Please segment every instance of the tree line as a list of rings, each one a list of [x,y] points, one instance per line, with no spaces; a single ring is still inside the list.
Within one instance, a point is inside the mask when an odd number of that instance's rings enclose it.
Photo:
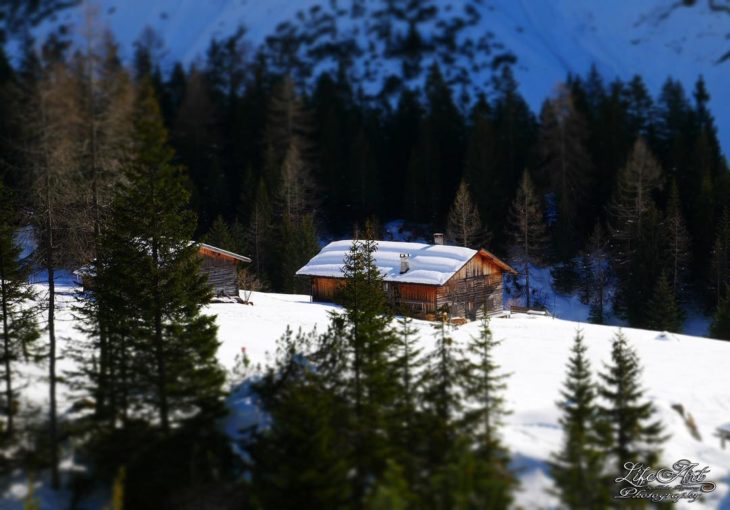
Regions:
[[[435,63],[426,71],[421,88],[402,87],[395,100],[366,96],[343,68],[338,73],[323,73],[310,88],[298,87],[292,79],[269,70],[266,58],[246,50],[243,32],[211,43],[204,59],[186,69],[178,62],[168,74],[162,71],[162,41],[149,30],[137,41],[130,71],[120,64],[115,42],[104,33],[92,34],[106,47],[90,53],[75,51],[62,36],[51,35],[39,56],[29,39],[19,68],[1,64],[0,81],[7,98],[0,113],[8,153],[29,138],[9,120],[22,111],[22,99],[7,91],[30,88],[41,81],[39,60],[53,61],[77,79],[60,94],[74,113],[65,120],[88,134],[82,163],[93,180],[101,179],[99,158],[115,159],[113,138],[128,105],[123,85],[148,76],[159,100],[176,162],[188,169],[191,200],[198,217],[195,235],[253,258],[248,278],[257,287],[288,292],[306,291],[306,284],[292,275],[315,253],[321,239],[351,237],[355,225],[369,219],[377,223],[400,217],[426,238],[434,231],[448,231],[452,242],[474,247],[485,245],[520,266],[524,298],[532,301],[528,270],[536,265],[551,265],[555,289],[564,293],[580,292],[595,321],[603,322],[609,309],[635,326],[680,330],[686,304],[715,311],[724,297],[728,278],[723,220],[728,196],[728,167],[720,147],[704,81],[699,77],[690,95],[680,83],[669,78],[655,98],[640,78],[606,81],[593,67],[585,76],[569,75],[535,115],[524,100],[509,66],[503,67],[490,84],[456,92]],[[9,157],[3,171],[11,188],[23,181],[21,168]],[[90,201],[102,202],[109,188],[92,186]],[[669,313],[674,317],[666,322],[655,318]]]

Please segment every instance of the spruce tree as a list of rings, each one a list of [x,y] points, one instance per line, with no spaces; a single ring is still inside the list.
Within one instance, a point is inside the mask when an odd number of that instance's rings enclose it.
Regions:
[[[684,319],[684,313],[679,304],[676,296],[665,274],[662,274],[656,283],[652,297],[647,306],[647,327],[658,331],[681,332],[682,326]]]
[[[464,373],[462,348],[450,334],[451,327],[447,310],[441,310],[435,325],[435,335],[436,341],[433,349],[426,357],[426,363],[422,383],[423,387],[422,404],[426,429],[429,433],[425,455],[426,469],[435,477],[439,477],[439,470],[446,468],[451,455],[459,439],[457,420],[463,408],[461,393]],[[451,496],[444,492],[445,488],[435,481],[432,497],[445,501]]]
[[[305,294],[311,290],[307,279],[298,278],[295,273],[298,269],[306,264],[320,250],[313,216],[308,214],[297,220],[285,220],[282,226],[283,245],[281,249],[282,259],[280,268],[282,285],[281,289],[285,292]]]
[[[378,183],[377,159],[364,129],[361,127],[354,136],[349,147],[349,162],[348,167],[351,177],[348,184],[348,202],[351,208],[352,218],[356,220],[378,213],[382,201],[381,192],[382,188]],[[341,194],[341,188],[334,193]]]
[[[297,509],[302,508],[345,508],[351,506],[351,482],[349,474],[351,445],[347,443],[348,437],[343,432],[343,422],[347,416],[346,402],[325,382],[323,374],[312,368],[303,351],[312,338],[301,333],[294,336],[289,330],[278,343],[279,359],[253,387],[261,402],[261,406],[271,418],[270,426],[254,430],[244,445],[251,458],[252,490],[256,504],[263,508]]]
[[[435,208],[433,212],[436,218],[441,218],[448,212],[450,195],[458,188],[459,176],[453,169],[462,169],[464,146],[464,120],[453,99],[452,89],[446,81],[438,65],[434,62],[429,68],[424,85],[424,93],[426,100],[427,111],[426,115],[432,130],[433,142],[436,146],[436,151],[431,154],[437,158],[432,163],[437,174],[433,175]]]
[[[710,328],[710,337],[726,340],[730,340],[730,294],[726,288],[723,298],[721,297],[715,312]]]
[[[407,482],[403,468],[396,461],[388,460],[386,468],[381,479],[377,481],[375,486],[372,492],[367,499],[366,508],[369,510],[407,510],[414,507],[416,498]]]
[[[14,363],[20,359],[29,361],[32,345],[39,336],[39,331],[35,316],[35,309],[27,305],[36,295],[28,283],[28,279],[31,269],[30,265],[20,260],[21,248],[15,241],[15,234],[17,226],[17,218],[13,206],[13,198],[0,180],[0,330],[2,342],[2,372],[5,389],[3,393],[6,418],[5,434],[9,437],[14,434],[14,412],[16,408],[15,399],[17,394],[14,383]]]
[[[601,224],[597,222],[580,259],[579,271],[580,285],[580,298],[582,303],[589,305],[589,319],[592,323],[603,324],[605,320],[605,309],[608,303],[608,288],[612,278],[612,270],[609,251],[609,241]]]
[[[484,96],[480,94],[472,110],[466,147],[463,179],[473,194],[474,204],[481,214],[482,224],[489,226],[496,226],[501,224],[502,211],[506,210],[509,204],[509,193],[505,188],[504,177],[497,172],[496,151],[496,134],[490,118],[490,111],[489,104]],[[502,228],[494,232],[496,242],[502,242]]]
[[[633,141],[638,138],[652,141],[655,137],[655,129],[656,107],[649,91],[640,75],[635,75],[626,85],[622,92],[622,96],[623,102],[626,106],[627,124],[629,135]]]
[[[199,271],[201,260],[191,239],[195,229],[195,215],[188,210],[189,196],[183,171],[171,163],[173,153],[167,143],[167,136],[152,86],[146,82],[141,85],[135,116],[135,133],[134,156],[126,169],[126,183],[122,185],[113,209],[109,243],[120,248],[115,255],[124,261],[120,266],[133,273],[120,272],[116,275],[117,281],[131,281],[124,298],[132,328],[130,335],[133,367],[140,379],[139,395],[142,403],[154,410],[162,430],[167,432],[180,417],[192,413],[214,416],[221,410],[221,388],[224,376],[216,361],[217,340],[214,317],[204,315],[201,308],[211,300],[211,291],[204,276]]]
[[[712,251],[711,272],[709,282],[709,287],[713,291],[714,305],[717,306],[725,295],[727,289],[727,285],[730,281],[730,209],[725,208],[718,221],[713,249]]]
[[[439,217],[439,201],[441,190],[439,180],[439,165],[441,158],[436,137],[436,130],[430,118],[423,118],[417,129],[418,136],[415,144],[411,151],[407,165],[405,178],[404,209],[406,219],[416,222],[436,222]]]
[[[251,209],[249,222],[245,230],[245,242],[244,243],[245,251],[251,255],[252,259],[252,267],[259,278],[265,278],[270,267],[270,259],[268,256],[272,248],[270,232],[273,221],[268,191],[264,179],[260,179],[257,187],[254,201]]]
[[[494,79],[494,85],[496,96],[493,106],[493,124],[496,135],[496,154],[497,172],[502,178],[504,183],[503,192],[504,197],[513,196],[515,191],[520,185],[520,180],[525,169],[530,163],[537,138],[537,125],[534,116],[526,102],[519,92],[518,85],[513,73],[511,66],[503,66],[500,73]],[[497,214],[503,214],[504,208],[497,209]]]
[[[213,222],[211,229],[207,232],[203,238],[204,242],[220,248],[238,253],[245,252],[244,241],[244,230],[241,224],[236,220],[233,224],[229,225],[220,215]]]
[[[508,508],[512,500],[512,491],[517,483],[515,476],[509,469],[510,458],[507,449],[502,443],[499,436],[499,430],[503,425],[503,419],[508,413],[505,396],[507,374],[501,373],[500,368],[495,359],[494,349],[502,342],[494,339],[489,326],[489,320],[485,313],[481,321],[478,337],[473,336],[466,349],[468,356],[465,361],[464,380],[464,396],[470,404],[464,413],[463,420],[464,429],[468,431],[468,437],[473,439],[475,460],[481,468],[481,474],[489,483],[475,487],[476,497],[495,508]],[[490,489],[482,494],[481,489]]]
[[[661,422],[655,418],[655,410],[651,401],[646,400],[641,382],[641,369],[637,355],[629,345],[626,336],[619,331],[614,338],[612,346],[611,361],[600,375],[600,380],[598,393],[604,402],[599,406],[604,431],[611,473],[621,473],[625,462],[643,463],[645,465],[655,465],[658,459],[660,445],[665,439]]]
[[[548,241],[546,228],[543,217],[541,205],[527,170],[524,170],[521,183],[509,212],[509,223],[511,231],[511,237],[510,252],[513,263],[517,266],[525,279],[526,306],[530,307],[532,301],[531,297],[530,276],[531,266],[541,266],[546,260],[545,253]]]
[[[421,476],[420,469],[420,458],[424,445],[424,437],[419,405],[421,386],[420,372],[425,362],[422,350],[418,345],[419,341],[418,330],[413,327],[413,320],[405,315],[397,317],[396,338],[391,362],[392,370],[392,384],[394,388],[394,400],[388,424],[393,458],[398,465],[391,467],[400,471],[411,490],[416,486]],[[388,474],[383,477],[394,476],[395,472]]]
[[[609,483],[604,472],[605,456],[602,451],[601,424],[596,396],[596,388],[592,380],[590,363],[587,356],[582,333],[579,329],[576,334],[567,367],[567,373],[558,406],[562,412],[560,423],[563,430],[563,441],[561,449],[553,455],[550,465],[551,471],[559,496],[564,507],[573,510],[591,509],[596,510],[610,507],[611,498],[608,492]]]
[[[551,192],[555,194],[556,206],[556,244],[562,259],[574,255],[579,232],[586,229],[586,219],[591,222],[592,218],[582,218],[585,207],[592,193],[593,179],[592,162],[587,148],[588,132],[587,123],[583,116],[576,108],[570,90],[564,85],[559,87],[554,97],[544,103],[540,116],[540,136],[539,145],[543,171],[548,179]]]
[[[343,271],[345,282],[340,297],[344,310],[341,316],[333,319],[340,322],[339,342],[343,343],[345,363],[343,369],[347,371],[346,385],[338,390],[345,392],[344,397],[351,404],[351,413],[348,433],[352,447],[353,484],[352,495],[355,506],[361,506],[368,491],[370,480],[379,476],[385,468],[385,460],[390,456],[387,438],[388,417],[386,410],[393,408],[395,395],[391,375],[391,361],[396,340],[390,326],[392,316],[389,309],[381,275],[376,263],[377,244],[374,240],[372,226],[366,226],[364,238],[353,240],[352,247],[346,256]],[[333,356],[325,349],[319,349],[323,356]]]

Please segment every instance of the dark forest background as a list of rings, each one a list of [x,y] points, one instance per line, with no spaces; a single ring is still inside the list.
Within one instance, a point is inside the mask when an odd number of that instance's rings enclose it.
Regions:
[[[497,65],[492,83],[468,87],[447,82],[438,64],[423,65],[423,86],[409,89],[403,82],[385,85],[380,96],[364,95],[361,83],[350,82],[344,63],[339,72],[321,74],[310,88],[272,69],[272,55],[284,59],[288,48],[280,45],[255,54],[246,46],[244,32],[211,43],[205,58],[186,68],[179,63],[163,73],[161,40],[149,30],[136,43],[130,69],[125,69],[109,35],[94,58],[120,68],[133,84],[149,79],[158,98],[176,163],[187,169],[193,206],[198,218],[196,236],[253,258],[247,279],[260,288],[287,292],[306,291],[306,283],[293,276],[325,240],[351,237],[367,219],[379,226],[392,219],[405,219],[405,228],[425,238],[452,227],[449,217],[455,208],[478,211],[478,224],[467,237],[452,235],[452,242],[483,246],[519,265],[551,265],[556,290],[567,293],[581,291],[584,300],[596,306],[592,318],[602,322],[604,302],[613,301],[615,311],[635,325],[650,326],[645,309],[653,298],[667,300],[664,279],[671,284],[671,301],[713,309],[722,299],[729,269],[728,171],[701,75],[689,90],[669,77],[658,94],[651,94],[640,75],[626,81],[603,78],[594,67],[581,76],[569,74],[537,113],[523,99],[509,61]],[[0,111],[4,160],[2,172],[9,187],[23,189],[23,166],[15,148],[22,144],[22,99],[11,91],[33,88],[52,64],[66,66],[69,73],[83,73],[84,51],[75,51],[62,32],[40,44],[26,37],[24,54],[16,67],[0,56],[0,83],[6,98]],[[545,225],[529,253],[519,253],[518,188],[535,198],[534,210],[522,211],[532,223]],[[596,277],[600,280],[600,296],[595,298]],[[603,287],[618,289],[605,297]],[[417,53],[419,38],[409,42]],[[456,196],[462,182],[466,193]]]

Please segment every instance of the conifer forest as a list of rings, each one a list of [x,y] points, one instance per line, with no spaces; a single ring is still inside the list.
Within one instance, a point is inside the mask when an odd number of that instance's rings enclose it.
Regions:
[[[624,73],[597,56],[585,64],[564,64],[556,81],[529,65],[570,55],[569,45],[613,20],[590,19],[591,27],[553,40],[545,9],[629,10],[524,0],[520,11],[504,0],[458,0],[447,6],[433,0],[326,0],[207,2],[85,0],[0,0],[0,508],[36,510],[284,510],[288,509],[447,510],[654,508],[672,500],[677,508],[730,509],[730,392],[725,374],[730,363],[730,179],[727,90],[718,89],[715,68],[730,76],[730,53],[712,55],[712,68],[662,64],[638,36],[629,43],[644,65]],[[677,19],[705,20],[726,52],[730,7],[718,0],[674,3],[655,0],[654,38],[675,36]],[[681,469],[694,462],[707,478],[658,485],[625,477],[629,463],[652,471]],[[511,39],[497,29],[505,12],[519,25]],[[535,30],[546,49],[522,45]],[[547,92],[535,101],[535,82]]]

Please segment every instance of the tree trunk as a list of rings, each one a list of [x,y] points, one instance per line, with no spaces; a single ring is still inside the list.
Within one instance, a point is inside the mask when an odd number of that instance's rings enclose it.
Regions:
[[[154,335],[155,353],[157,369],[157,381],[158,399],[160,420],[162,429],[165,433],[169,431],[169,417],[166,387],[166,367],[164,351],[162,328],[162,309],[161,307],[162,297],[160,293],[159,270],[159,249],[157,244],[157,240],[153,240],[152,250],[152,254],[155,270],[154,293]]]
[[[0,294],[2,302],[3,330],[4,356],[6,393],[7,416],[6,435],[10,438],[13,434],[13,408],[12,401],[13,393],[12,386],[11,363],[10,359],[11,355],[9,332],[8,314],[7,291],[5,277],[5,262],[0,253]]]
[[[57,420],[56,385],[56,356],[55,319],[55,276],[52,261],[52,237],[49,231],[49,248],[47,264],[47,270],[49,291],[48,312],[49,352],[49,366],[50,408],[49,412],[50,428],[50,446],[51,450],[50,454],[52,481],[52,486],[54,490],[58,490],[60,486],[58,467],[58,443]]]

